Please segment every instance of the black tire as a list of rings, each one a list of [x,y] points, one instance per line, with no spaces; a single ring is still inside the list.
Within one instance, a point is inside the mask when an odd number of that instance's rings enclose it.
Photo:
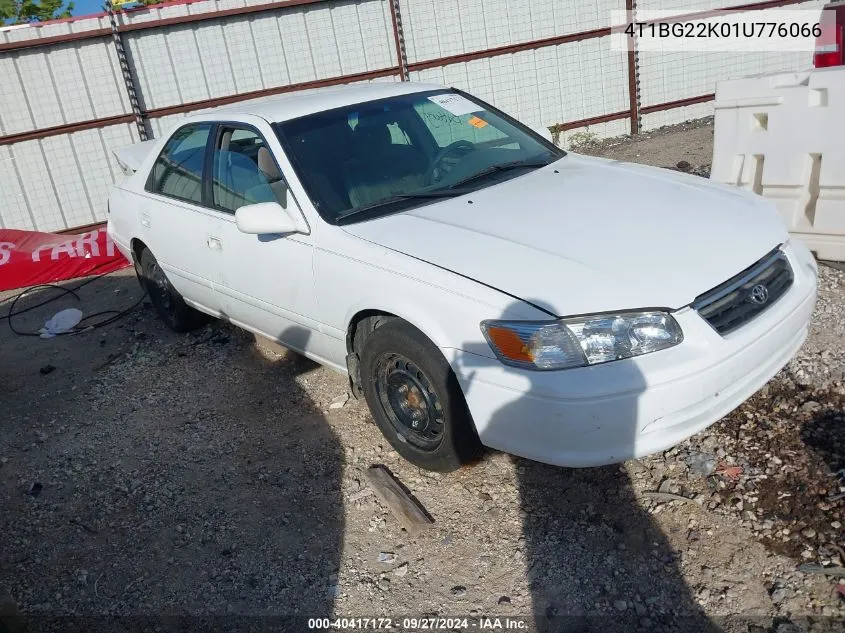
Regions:
[[[419,330],[397,317],[382,322],[363,340],[360,353],[361,383],[368,406],[377,425],[393,448],[408,461],[426,470],[450,472],[478,458],[482,448],[456,376],[438,348]]]
[[[201,326],[209,320],[208,316],[188,306],[182,297],[169,281],[149,249],[144,248],[140,256],[140,267],[141,281],[148,294],[152,304],[159,316],[169,328],[177,332],[188,332]]]

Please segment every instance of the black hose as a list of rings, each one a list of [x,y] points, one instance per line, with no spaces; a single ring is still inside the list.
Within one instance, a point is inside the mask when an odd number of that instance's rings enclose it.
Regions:
[[[54,284],[43,284],[27,288],[15,296],[12,300],[6,315],[0,316],[0,320],[7,319],[12,332],[21,336],[41,336],[40,332],[28,332],[15,329],[11,317],[19,315],[50,303],[69,294],[79,301],[78,290],[86,285],[111,274],[116,271],[112,271],[89,278],[72,288],[68,288]],[[84,316],[74,328],[56,335],[74,334],[99,328],[110,324],[120,319],[140,305],[146,296],[145,291],[137,302],[123,310],[106,310]],[[13,310],[17,304],[23,297],[32,292],[40,289],[53,289],[61,291],[61,294],[29,307],[17,311]],[[93,324],[83,324],[92,318],[106,315],[112,315]]]

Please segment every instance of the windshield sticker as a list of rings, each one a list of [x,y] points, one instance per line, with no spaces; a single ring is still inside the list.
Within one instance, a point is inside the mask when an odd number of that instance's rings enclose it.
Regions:
[[[477,116],[473,116],[466,122],[470,125],[476,128],[480,129],[488,125],[488,123]]]
[[[428,99],[454,115],[459,116],[475,112],[483,111],[483,108],[462,96],[454,93],[452,94],[444,94],[429,96]]]

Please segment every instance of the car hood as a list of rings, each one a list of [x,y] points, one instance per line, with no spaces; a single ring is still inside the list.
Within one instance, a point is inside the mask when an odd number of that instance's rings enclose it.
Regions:
[[[342,227],[346,232],[368,241],[446,269],[532,303],[557,316],[645,308],[680,308],[692,302],[694,298],[747,268],[789,237],[772,204],[757,196],[700,178],[667,170],[569,154],[548,166],[461,197],[448,199],[392,215]]]

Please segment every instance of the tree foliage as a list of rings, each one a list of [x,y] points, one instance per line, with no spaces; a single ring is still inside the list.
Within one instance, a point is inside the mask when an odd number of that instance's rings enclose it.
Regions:
[[[66,6],[63,0],[0,0],[0,22],[5,23],[17,24],[70,17],[74,7],[74,2],[69,2]]]

